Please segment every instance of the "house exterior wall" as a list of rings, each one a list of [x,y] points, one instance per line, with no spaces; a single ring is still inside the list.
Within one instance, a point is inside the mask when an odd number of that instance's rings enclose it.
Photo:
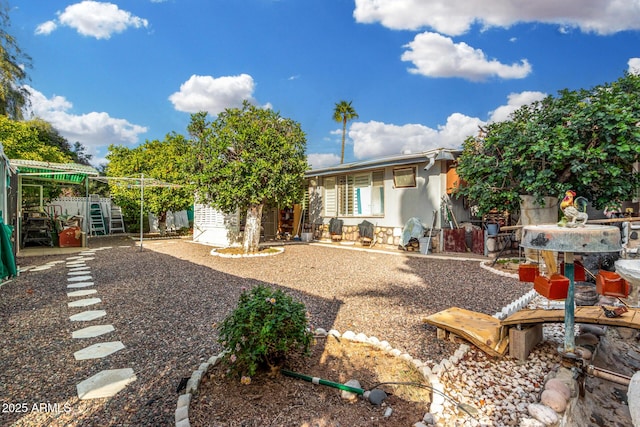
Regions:
[[[309,178],[309,219],[316,239],[331,239],[328,228],[329,221],[334,217],[343,221],[343,240],[359,240],[357,225],[365,220],[374,224],[376,228],[377,241],[390,245],[398,245],[404,226],[411,217],[418,217],[427,230],[432,226],[434,219],[434,211],[436,211],[436,229],[441,229],[444,220],[446,226],[449,226],[448,220],[442,216],[443,197],[447,191],[447,181],[448,161],[437,161],[426,171],[425,167],[430,163],[426,160],[409,164],[387,166],[377,169],[374,164],[370,170],[384,170],[384,213],[380,215],[331,215],[326,212],[325,203],[327,178],[331,179],[337,176],[367,172],[363,170],[356,172],[345,171],[330,175]],[[394,182],[394,170],[410,168],[414,168],[416,175],[415,187],[397,187]],[[470,219],[460,200],[450,199],[452,209],[457,223]]]
[[[239,213],[231,214],[227,215],[215,209],[208,205],[196,203],[194,207],[193,240],[195,242],[216,246],[225,247],[238,243],[239,233]]]

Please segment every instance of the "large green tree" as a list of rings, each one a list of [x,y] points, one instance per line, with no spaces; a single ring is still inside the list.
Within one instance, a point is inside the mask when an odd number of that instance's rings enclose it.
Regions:
[[[514,112],[508,121],[492,123],[483,128],[479,134],[466,140],[458,163],[457,172],[466,184],[459,188],[458,195],[467,197],[478,206],[481,214],[495,208],[514,212],[518,211],[519,195],[531,195],[540,200],[545,196],[562,196],[566,190],[572,189],[592,202],[595,207],[601,209],[613,201],[631,200],[640,186],[640,175],[633,165],[640,159],[640,75],[626,74],[613,83],[602,84],[590,89],[560,91],[557,96],[549,96],[543,100],[523,107]]]
[[[71,161],[72,157],[69,153],[62,150],[59,146],[49,143],[47,138],[43,138],[41,129],[29,122],[15,121],[0,114],[0,140],[4,149],[6,156],[11,159],[21,159],[62,163],[66,163]]]
[[[337,122],[342,124],[342,138],[341,153],[341,157],[340,164],[344,163],[345,142],[347,122],[358,118],[359,117],[352,105],[352,101],[347,101],[343,100],[335,104],[333,115],[333,119]]]
[[[184,165],[185,157],[188,153],[189,145],[184,136],[174,133],[167,134],[163,141],[156,140],[148,141],[134,148],[129,148],[122,146],[111,145],[106,157],[109,162],[105,168],[105,176],[113,178],[144,178],[146,183],[144,190],[144,213],[152,213],[158,217],[160,230],[164,232],[166,224],[166,217],[167,211],[178,211],[186,209],[193,204],[193,190],[188,184],[188,179],[185,173]],[[130,222],[139,218],[141,189],[137,181],[112,179],[109,186],[111,194],[117,204],[122,207],[126,219]],[[173,184],[173,186],[157,185],[162,183]],[[156,179],[158,184],[146,179]]]
[[[191,136],[191,147],[192,159],[188,164],[198,188],[198,198],[227,214],[246,209],[246,220],[244,232],[243,248],[246,253],[258,251],[262,212],[265,205],[286,206],[300,201],[302,197],[304,173],[308,167],[305,154],[306,137],[299,124],[291,119],[281,117],[279,113],[254,106],[245,101],[242,108],[227,109],[212,122],[207,121],[207,113],[193,114],[188,129]]]
[[[24,84],[28,77],[26,70],[31,67],[31,58],[21,50],[16,40],[9,32],[10,21],[9,14],[9,8],[6,1],[0,1],[0,114],[14,119],[21,119],[23,116],[23,109],[29,102],[29,93]]]

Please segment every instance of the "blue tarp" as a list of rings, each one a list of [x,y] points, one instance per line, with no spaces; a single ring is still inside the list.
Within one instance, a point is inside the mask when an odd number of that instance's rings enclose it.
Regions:
[[[402,246],[405,247],[409,242],[413,238],[418,239],[424,236],[424,232],[425,230],[419,218],[413,217],[408,220],[404,227],[402,234]]]

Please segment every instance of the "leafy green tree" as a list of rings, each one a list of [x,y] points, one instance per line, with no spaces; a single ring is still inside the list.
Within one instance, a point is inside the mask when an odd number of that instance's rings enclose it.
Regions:
[[[302,199],[304,172],[308,168],[305,154],[306,137],[298,123],[271,110],[258,108],[245,101],[241,109],[227,109],[212,122],[207,121],[207,115],[203,112],[192,115],[188,130],[191,136],[191,160],[187,164],[199,191],[198,198],[227,214],[246,209],[246,220],[243,245],[245,253],[258,251],[262,212],[265,205],[288,206]]]
[[[193,190],[188,184],[183,165],[189,146],[184,136],[174,133],[165,136],[164,141],[152,140],[132,149],[122,146],[111,145],[106,157],[109,162],[105,169],[106,176],[111,177],[152,178],[175,186],[158,186],[151,183],[145,184],[144,193],[144,213],[152,213],[158,217],[160,230],[164,232],[166,225],[166,217],[167,211],[178,211],[186,209],[193,204]],[[132,186],[132,181],[122,180],[110,180],[110,192],[116,203],[122,207],[125,218],[129,221],[139,219],[140,202],[141,190],[139,186]]]
[[[459,188],[457,195],[467,197],[478,206],[481,214],[495,208],[517,212],[520,194],[534,196],[540,201],[545,196],[562,196],[566,190],[572,189],[589,200],[600,210],[612,201],[631,200],[640,186],[640,176],[633,166],[640,159],[640,75],[626,74],[613,83],[575,91],[563,90],[556,97],[549,96],[543,100],[522,107],[513,113],[509,121],[491,123],[482,129],[478,136],[468,138],[463,145],[463,151],[458,160],[457,172],[466,184]]]
[[[71,149],[73,158],[76,163],[87,165],[90,165],[90,162],[93,157],[93,155],[86,153],[86,147],[82,144],[80,142],[76,141]]]
[[[345,139],[347,122],[359,118],[358,114],[352,106],[352,101],[347,101],[343,100],[335,104],[333,115],[333,119],[338,123],[342,123],[342,138],[341,155],[341,159],[340,164],[344,163]]]
[[[9,10],[8,4],[3,0],[0,4],[0,114],[13,119],[22,119],[23,115],[23,109],[28,103],[29,93],[23,84],[28,77],[25,70],[31,66],[31,58],[22,51],[18,45],[16,40],[8,31],[10,25]]]
[[[26,122],[12,120],[0,114],[0,140],[3,146],[5,154],[11,159],[20,159],[62,163],[66,163],[71,161],[71,156],[63,151],[59,146],[49,144],[46,138],[42,138],[41,132],[38,127]]]

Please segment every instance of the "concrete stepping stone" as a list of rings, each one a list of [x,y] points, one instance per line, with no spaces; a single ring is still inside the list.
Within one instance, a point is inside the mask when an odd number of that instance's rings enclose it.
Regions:
[[[125,348],[124,344],[120,341],[115,341],[113,342],[106,342],[94,344],[85,348],[75,352],[74,356],[76,360],[82,360],[103,358],[112,354]]]
[[[83,312],[72,315],[70,318],[71,321],[89,321],[97,319],[102,317],[106,315],[106,310],[89,310]]]
[[[89,289],[85,290],[81,290],[69,292],[67,294],[68,297],[78,297],[85,296],[97,293],[97,290],[93,289]]]
[[[32,272],[44,271],[49,269],[53,268],[53,265],[42,265],[44,266],[40,266],[32,268],[29,270]]]
[[[86,266],[86,263],[84,261],[80,262],[66,263],[65,266],[70,268],[77,267],[82,267]]]
[[[72,338],[77,339],[92,338],[112,332],[116,329],[112,325],[108,325],[97,325],[91,326],[72,332]]]
[[[104,370],[85,380],[77,384],[77,388],[78,398],[82,400],[98,398],[104,398],[113,396],[123,389],[129,384],[137,379],[132,368],[125,368],[124,369]]]
[[[100,303],[102,299],[98,298],[85,298],[87,299],[82,299],[74,301],[68,303],[68,307],[84,307]]]
[[[70,282],[77,282],[82,281],[89,280],[93,279],[91,275],[84,275],[82,276],[69,277],[66,279]]]
[[[85,265],[82,266],[74,267],[69,268],[69,272],[76,271],[90,270],[90,267]]]
[[[81,256],[71,256],[66,258],[64,258],[68,261],[70,261],[80,259],[83,257]]]
[[[85,275],[88,273],[91,273],[87,270],[84,270],[80,271],[70,271],[66,274],[68,274],[68,276],[72,276]]]
[[[67,285],[67,288],[81,288],[91,286],[95,285],[94,284],[94,282],[79,282],[77,283],[72,283]]]

